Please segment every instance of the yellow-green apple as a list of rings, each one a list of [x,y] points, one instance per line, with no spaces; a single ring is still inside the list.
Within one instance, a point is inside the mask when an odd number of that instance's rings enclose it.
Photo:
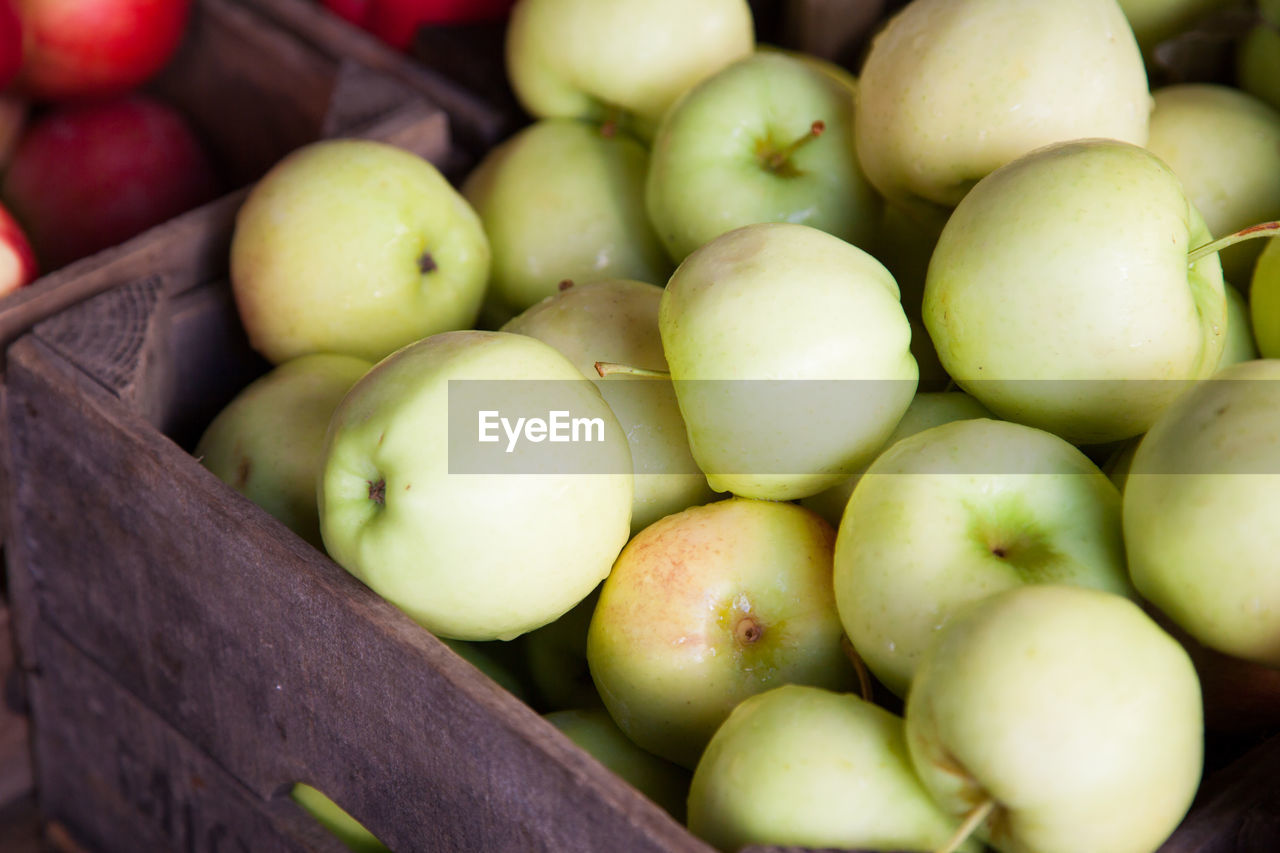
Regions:
[[[737,706],[713,736],[695,770],[689,796],[689,830],[723,851],[734,851],[749,845],[876,850],[938,850],[953,835],[960,822],[936,806],[916,775],[909,759],[902,718],[855,696],[808,686],[784,685],[746,699]],[[977,850],[972,840],[959,849]]]
[[[598,707],[590,709],[571,709],[548,713],[544,718],[572,741],[669,813],[679,822],[684,823],[690,778],[689,771],[640,748],[622,732],[606,710]]]
[[[554,347],[572,361],[598,388],[625,430],[632,454],[635,484],[631,529],[634,533],[665,516],[713,500],[714,494],[692,456],[672,383],[667,379],[634,375],[618,375],[602,378],[594,365],[598,362],[620,363],[655,371],[667,370],[657,323],[663,288],[638,281],[612,280],[572,286],[542,301],[506,324],[502,330],[536,337]]]
[[[1254,268],[1249,293],[1249,314],[1252,329],[1258,351],[1265,358],[1280,358],[1280,239],[1272,238],[1267,240]]]
[[[839,612],[848,637],[870,670],[897,695],[905,696],[920,659],[932,638],[962,605],[1011,587],[1041,583],[1073,584],[1131,596],[1125,565],[1119,491],[1081,451],[1049,432],[986,418],[945,423],[894,443],[867,469],[855,488],[839,527],[834,564],[834,581]]]
[[[326,795],[312,786],[298,782],[291,790],[291,798],[327,830],[355,853],[389,853],[389,849],[367,829]]]
[[[561,281],[584,282],[614,278],[664,283],[673,268],[644,211],[644,180],[650,157],[644,146],[633,138],[586,122],[553,118],[535,123],[492,150],[467,179],[461,191],[481,217],[493,251],[490,283],[485,302],[484,323],[497,326],[546,297],[555,294]]]
[[[519,0],[512,11],[506,34],[506,64],[512,87],[523,106],[535,117],[565,117],[614,122],[649,139],[666,109],[683,93],[724,66],[751,53],[755,39],[751,11],[746,0],[613,0],[604,4],[595,0]]]
[[[497,643],[471,642],[446,638],[440,638],[442,642],[458,655],[478,669],[486,676],[520,700],[527,703],[529,696],[524,686],[513,670],[493,649]]]
[[[944,392],[918,392],[912,400],[905,413],[880,451],[882,453],[903,438],[945,423],[974,418],[991,418],[991,413],[973,398],[961,391]],[[821,493],[802,499],[801,504],[817,512],[834,527],[838,527],[850,497],[865,468]]]
[[[539,708],[552,711],[603,707],[591,676],[586,657],[587,634],[598,597],[597,589],[558,619],[521,637],[524,670],[533,686]]]
[[[1274,557],[1280,546],[1280,531],[1274,521],[1280,508],[1280,445],[1276,441],[1276,413],[1280,408],[1280,359],[1245,362],[1225,369],[1209,381],[1197,384],[1167,408],[1144,438],[1134,456],[1124,494],[1124,533],[1131,577],[1139,592],[1186,632],[1210,649],[1280,669],[1280,575]]]
[[[1233,364],[1258,359],[1258,351],[1254,341],[1248,305],[1244,297],[1238,289],[1229,283],[1225,283],[1224,287],[1227,299],[1227,319],[1226,341],[1218,365],[1218,371]]]
[[[207,469],[315,546],[322,547],[316,498],[316,484],[321,466],[324,440],[331,417],[346,393],[372,366],[368,361],[345,355],[313,354],[286,361],[242,390],[209,424],[193,452]]]
[[[1210,233],[1218,238],[1257,223],[1280,218],[1280,111],[1258,99],[1229,86],[1206,84],[1182,84],[1155,90],[1147,148],[1164,161],[1178,177],[1189,199],[1203,217]],[[1262,244],[1252,241],[1227,247],[1219,252],[1226,282],[1247,286]]]
[[[693,252],[676,270],[664,291],[659,319],[662,341],[694,456],[714,490],[760,499],[789,500],[815,494],[841,481],[869,461],[888,438],[912,399],[917,385],[917,366],[909,351],[910,329],[891,273],[865,251],[810,226],[768,222],[734,229]]]
[[[868,179],[889,200],[907,206],[954,206],[978,180],[999,167],[1047,144],[1091,136],[1145,144],[1150,100],[1142,57],[1116,0],[1037,0],[1012,4],[997,0],[913,0],[874,38],[861,73],[856,128],[857,152]]]
[[[1189,380],[1205,378],[1216,370],[1226,338],[1227,310],[1220,265],[1215,252],[1195,252],[1213,239],[1171,170],[1146,149],[1114,140],[1082,140],[1048,146],[1000,168],[978,183],[949,217],[929,264],[923,304],[924,321],[944,367],[957,383],[998,416],[1052,431],[1078,444],[1100,444],[1142,434]]]
[[[879,214],[879,200],[862,173],[853,147],[854,89],[808,61],[777,51],[762,51],[726,67],[687,93],[666,113],[654,139],[645,192],[648,214],[670,255],[678,261],[712,239],[734,228],[761,222],[791,222],[813,226],[864,248],[870,245]]]
[[[24,36],[23,62],[15,86],[29,96],[43,100],[93,99],[124,94],[145,82],[163,68],[180,44],[189,16],[192,0],[18,0]]]
[[[1197,19],[1219,7],[1227,6],[1232,0],[1117,0],[1133,31],[1139,46],[1147,55],[1158,43],[1178,34],[1195,23]]]
[[[1200,781],[1203,749],[1202,692],[1187,652],[1131,600],[1096,590],[1052,584],[1014,588],[981,600],[954,617],[933,642],[922,661],[905,706],[906,737],[914,767],[935,800],[948,814],[984,817],[979,834],[998,850],[1023,853],[1151,853],[1171,834],[1188,809]]]
[[[629,535],[632,482],[630,455],[622,429],[597,390],[572,363],[548,345],[527,336],[497,332],[461,331],[438,334],[406,347],[379,363],[354,386],[333,416],[327,436],[317,498],[325,547],[336,561],[438,636],[467,640],[510,639],[555,620],[588,595],[606,575]],[[561,429],[556,440],[555,413],[587,422],[585,434]]]
[[[36,117],[24,131],[4,174],[0,193],[27,233],[43,268],[48,271],[121,242],[217,196],[218,183],[207,152],[182,114],[166,104],[141,94],[58,107]]]
[[[844,690],[853,683],[854,672],[841,647],[843,633],[835,607],[831,578],[832,528],[817,515],[795,504],[735,498],[670,515],[640,532],[623,550],[601,590],[588,633],[587,659],[602,701],[622,730],[642,748],[692,769],[709,739],[734,706],[745,698],[781,684],[800,683]]]
[[[1272,0],[1260,0],[1259,4],[1262,20],[1255,24],[1237,43],[1235,68],[1237,84],[1242,89],[1280,110],[1280,4]]]
[[[241,318],[253,347],[274,364],[310,352],[339,352],[376,361],[403,346],[433,334],[470,327],[478,314],[488,275],[490,258],[488,240],[473,209],[428,160],[395,146],[371,140],[341,139],[311,143],[283,158],[253,187],[237,216],[230,257],[232,287]]]

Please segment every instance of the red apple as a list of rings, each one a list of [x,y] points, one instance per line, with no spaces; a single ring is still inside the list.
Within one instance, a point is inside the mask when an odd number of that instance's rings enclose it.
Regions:
[[[339,16],[368,30],[387,43],[403,51],[409,47],[418,28],[427,25],[460,24],[502,19],[509,11],[515,0],[323,0],[325,6]]]
[[[34,122],[19,143],[0,189],[0,195],[25,227],[42,265],[49,270],[122,241],[212,198],[218,190],[207,155],[182,116],[169,107],[148,98],[134,96],[110,101],[55,109]]]
[[[34,280],[37,274],[36,259],[26,235],[4,206],[0,204],[0,297]]]
[[[0,90],[8,85],[19,70],[23,56],[23,41],[21,21],[18,15],[14,0],[0,0]]]
[[[124,94],[150,78],[166,64],[181,41],[190,10],[190,0],[17,0],[25,31],[25,55],[17,84],[34,99],[61,100]]]

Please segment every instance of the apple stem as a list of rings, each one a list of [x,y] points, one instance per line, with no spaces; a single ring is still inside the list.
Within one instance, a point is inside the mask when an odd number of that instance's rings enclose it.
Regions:
[[[778,171],[783,168],[797,151],[807,143],[823,134],[825,130],[825,122],[821,120],[815,120],[811,125],[808,131],[784,147],[767,155],[765,159],[765,167],[772,171]]]
[[[868,703],[873,701],[872,687],[869,673],[863,660],[852,644],[847,635],[844,635],[841,642],[842,649],[854,668],[859,682],[859,693],[861,698]]]
[[[996,806],[995,799],[987,798],[970,810],[960,825],[943,846],[934,853],[955,853],[989,816]]]
[[[1260,237],[1268,237],[1280,233],[1280,221],[1270,221],[1251,226],[1198,247],[1190,251],[1188,258],[1189,265],[1195,263],[1210,254],[1215,253],[1230,246],[1243,241]]]
[[[670,379],[670,373],[666,371],[653,370],[617,363],[597,361],[593,364],[600,377],[605,378],[612,375],[628,375]]]

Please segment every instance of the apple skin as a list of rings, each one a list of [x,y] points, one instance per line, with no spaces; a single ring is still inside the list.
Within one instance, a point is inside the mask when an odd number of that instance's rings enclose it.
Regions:
[[[418,29],[423,26],[472,23],[500,19],[507,14],[514,0],[323,0],[323,4],[337,15],[369,31],[391,46],[403,51],[410,47]]]
[[[597,390],[565,357],[535,338],[500,332],[458,331],[439,334],[407,346],[380,362],[353,387],[335,413],[327,433],[318,497],[323,542],[332,558],[437,636],[465,640],[508,640],[554,621],[587,596],[603,579],[629,536],[633,481],[625,435]],[[604,426],[599,472],[527,474],[514,469],[481,474],[449,473],[455,456],[449,445],[450,382],[501,380],[493,393],[494,408],[501,412],[527,380],[552,380],[559,392],[557,402],[578,417],[599,418]]]
[[[599,126],[574,120],[554,119],[534,123],[492,150],[466,179],[461,191],[480,216],[492,248],[491,280],[485,300],[485,324],[497,326],[557,291],[559,283],[567,279],[576,283],[617,278],[664,283],[673,268],[644,211],[644,180],[650,157],[642,144],[625,134],[604,132]]]
[[[596,589],[568,612],[551,623],[520,637],[524,658],[524,668],[533,686],[539,709],[551,711],[604,707],[591,677],[586,657],[587,635],[599,593]]]
[[[643,750],[627,737],[603,708],[561,710],[543,717],[576,744],[665,810],[681,823],[685,821],[686,803],[690,779],[689,771]]]
[[[1072,0],[1010,4],[999,0],[915,0],[895,15],[873,40],[861,74],[856,127],[857,152],[868,179],[887,199],[905,206],[934,205],[953,208],[977,181],[999,167],[1049,143],[1091,137],[1113,138],[1141,145],[1146,142],[1150,98],[1141,53],[1115,0]]]
[[[809,496],[831,487],[874,458],[906,410],[917,388],[917,366],[909,351],[910,330],[892,275],[869,254],[827,233],[801,224],[769,223],[736,228],[695,251],[676,269],[664,292],[659,319],[662,341],[694,456],[713,489],[753,498],[784,501]]]
[[[1100,444],[1142,434],[1189,380],[1205,378],[1215,370],[1226,340],[1227,308],[1219,261],[1213,253],[1188,266],[1188,251],[1211,241],[1208,230],[1170,169],[1145,149],[1113,140],[1082,140],[1045,147],[992,173],[976,185],[947,221],[929,264],[923,304],[924,321],[944,367],[959,385],[1000,417],[1045,429],[1079,444]]]
[[[502,330],[536,337],[563,353],[595,384],[625,430],[632,455],[635,478],[635,493],[632,512],[632,535],[657,520],[691,506],[708,503],[716,497],[693,459],[672,383],[666,379],[623,376],[600,377],[594,366],[599,360],[659,371],[667,370],[657,321],[664,289],[639,281],[613,280],[574,286],[537,304],[503,326]]]
[[[641,748],[692,769],[709,739],[736,704],[749,696],[788,682],[847,690],[854,682],[854,672],[841,647],[843,633],[835,607],[830,564],[834,532],[818,515],[792,504],[736,498],[670,515],[640,532],[623,550],[601,590],[587,636],[587,659],[600,696],[619,727]]]
[[[14,152],[0,190],[12,213],[23,225],[46,272],[119,243],[215,197],[219,188],[207,153],[181,114],[159,101],[136,95],[123,98],[56,108],[31,122]]]
[[[1227,282],[1224,287],[1227,299],[1227,310],[1228,318],[1225,344],[1218,365],[1218,371],[1234,364],[1257,359],[1259,355],[1254,339],[1251,327],[1251,319],[1245,298],[1238,289]]]
[[[1155,91],[1147,148],[1163,160],[1179,178],[1190,201],[1197,208],[1213,237],[1222,237],[1252,225],[1280,218],[1280,110],[1230,86],[1205,84],[1186,84],[1165,87]],[[1246,286],[1263,244],[1253,239],[1227,248],[1219,253],[1225,281]]]
[[[856,486],[840,524],[834,560],[834,579],[838,608],[849,639],[870,670],[895,694],[905,697],[921,657],[935,635],[962,605],[1007,588],[1030,584],[1057,583],[1090,587],[1121,595],[1134,595],[1126,574],[1119,491],[1081,451],[1052,434],[1021,425],[986,419],[954,421],[916,434],[894,444],[869,467]]]
[[[911,757],[919,777],[944,811],[960,817],[988,798],[996,803],[980,834],[998,850],[1043,853],[1151,853],[1172,833],[1190,805],[1200,780],[1203,760],[1203,724],[1199,681],[1187,652],[1132,601],[1105,592],[1061,585],[1035,585],[1008,590],[978,601],[951,619],[923,657],[905,707],[905,730]]]
[[[355,853],[389,853],[389,849],[361,824],[332,800],[316,788],[304,783],[296,783],[289,794],[293,800],[327,830]]]
[[[38,265],[31,245],[21,227],[4,206],[0,204],[0,297],[5,295],[35,280],[38,273]]]
[[[1254,269],[1249,295],[1249,315],[1257,348],[1263,358],[1280,358],[1280,240],[1272,238],[1266,240]]]
[[[1238,42],[1236,57],[1236,75],[1238,85],[1242,90],[1280,110],[1280,20],[1256,25]]]
[[[973,398],[964,392],[952,391],[948,392],[918,392],[912,400],[907,410],[880,451],[881,454],[900,440],[933,427],[959,420],[991,417],[991,413]],[[802,505],[817,512],[834,527],[838,527],[850,497],[865,468],[825,491],[801,500]]]
[[[666,113],[654,139],[645,192],[648,214],[672,258],[682,260],[698,247],[734,228],[761,222],[793,222],[818,228],[856,245],[869,247],[876,230],[880,202],[858,165],[853,140],[855,89],[812,63],[777,51],[762,51],[729,65],[688,92]],[[805,136],[819,120],[825,128],[775,167],[768,159]]]
[[[347,392],[373,365],[355,357],[331,354],[314,354],[287,361],[243,389],[209,424],[194,450],[195,456],[210,471],[316,547],[322,547],[316,498],[316,482],[320,469],[324,441],[330,418]]]
[[[489,267],[489,244],[477,214],[430,162],[408,151],[375,140],[341,139],[311,143],[283,158],[254,186],[237,216],[230,257],[231,281],[239,314],[253,347],[274,364],[311,352],[339,352],[375,361],[403,346],[433,334],[471,327],[479,311]]]
[[[1124,531],[1131,577],[1140,594],[1204,646],[1235,657],[1280,669],[1280,573],[1276,572],[1274,556],[1280,548],[1280,533],[1274,521],[1280,508],[1280,453],[1275,440],[1275,413],[1280,402],[1280,360],[1259,360],[1235,365],[1185,392],[1158,419],[1136,450],[1124,492]]]
[[[18,72],[23,62],[23,31],[15,0],[0,0],[0,90],[6,88]]]
[[[726,852],[750,845],[880,850],[940,850],[960,823],[940,810],[920,783],[911,764],[901,718],[854,695],[837,693],[810,686],[784,685],[743,700],[716,731],[694,773],[689,799],[689,828],[697,836]],[[958,849],[973,852],[979,846],[971,840]]]
[[[753,52],[755,33],[750,7],[745,0],[620,0],[603,4],[597,0],[520,0],[512,10],[506,37],[506,65],[511,85],[524,108],[535,117],[585,118],[597,122],[611,120],[649,140],[665,112],[679,96],[726,65]]]
[[[38,100],[88,99],[120,95],[137,88],[164,67],[181,43],[190,13],[191,0],[18,0],[25,36],[25,55],[16,85],[24,94]]]

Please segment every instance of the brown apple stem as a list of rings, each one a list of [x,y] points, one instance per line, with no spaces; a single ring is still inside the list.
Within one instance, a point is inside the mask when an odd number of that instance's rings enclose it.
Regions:
[[[1280,221],[1271,221],[1250,226],[1241,230],[1198,247],[1190,251],[1188,255],[1188,265],[1193,264],[1210,254],[1214,253],[1240,242],[1261,237],[1269,237],[1280,233]]]
[[[628,375],[670,379],[670,372],[653,370],[617,363],[597,361],[593,364],[600,377],[606,378],[612,375]]]
[[[862,699],[867,702],[873,702],[871,679],[869,673],[864,662],[846,635],[842,637],[841,645],[844,653],[854,667],[859,683],[859,692]]]
[[[815,120],[811,125],[808,131],[784,147],[767,155],[765,159],[765,165],[769,170],[776,171],[782,169],[796,152],[807,143],[823,134],[825,130],[825,122],[821,120]]]
[[[960,825],[943,846],[939,847],[935,853],[955,853],[990,815],[996,804],[993,799],[987,798],[970,810]]]

